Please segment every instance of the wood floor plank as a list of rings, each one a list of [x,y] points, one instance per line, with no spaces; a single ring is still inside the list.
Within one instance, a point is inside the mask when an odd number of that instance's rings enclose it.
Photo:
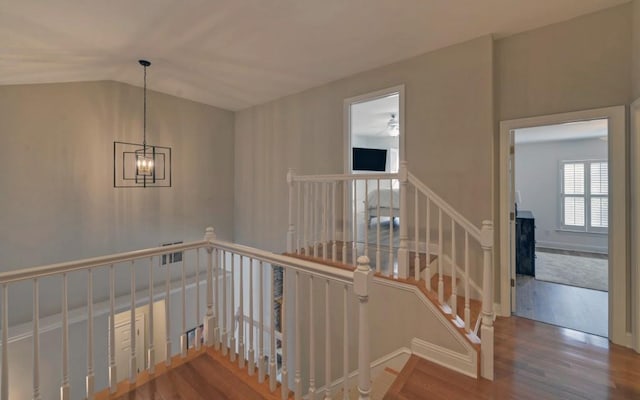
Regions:
[[[567,400],[640,399],[640,355],[629,349],[611,344],[604,338],[516,317],[498,319],[495,324],[495,381],[475,380],[414,356],[406,364],[399,377],[385,396],[385,400],[458,399],[516,399],[520,400],[557,399]]]

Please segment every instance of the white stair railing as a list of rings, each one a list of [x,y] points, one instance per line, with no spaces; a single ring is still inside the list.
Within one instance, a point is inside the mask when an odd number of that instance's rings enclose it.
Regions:
[[[477,227],[408,171],[407,162],[401,162],[398,174],[355,174],[298,176],[291,169],[287,175],[289,190],[289,216],[287,251],[295,254],[318,257],[315,244],[319,239],[322,246],[333,246],[330,252],[323,251],[320,258],[354,265],[358,255],[368,256],[372,246],[373,262],[377,273],[391,278],[412,279],[434,294],[437,302],[456,324],[465,331],[472,341],[480,340],[478,333],[479,325],[472,320],[471,305],[482,300],[481,318],[482,324],[482,351],[481,376],[492,379],[493,373],[493,267],[492,263],[493,243],[493,226],[491,221],[483,221],[481,229]],[[308,189],[318,186],[332,188],[330,202],[316,195],[317,191]],[[323,211],[320,225],[316,219],[304,217],[312,213],[319,204]],[[458,299],[461,289],[464,293],[464,308],[458,316]],[[391,223],[386,228],[380,221],[387,216]],[[336,232],[335,226],[342,226],[342,232]],[[332,230],[326,231],[325,226],[333,226]],[[341,253],[341,257],[335,257],[336,252]],[[432,288],[432,278],[437,280]],[[398,227],[394,223],[399,216]],[[369,234],[375,229],[375,235]]]
[[[181,329],[177,357],[186,357],[188,353],[200,348],[200,343],[188,344],[192,338],[187,336],[187,315],[196,316],[195,341],[202,337],[204,345],[212,351],[218,351],[233,360],[251,376],[258,370],[257,381],[262,382],[268,377],[271,391],[277,390],[279,380],[283,400],[289,395],[288,369],[294,368],[293,390],[297,399],[308,393],[313,398],[319,382],[315,373],[306,373],[324,365],[311,351],[310,359],[301,359],[301,347],[322,348],[322,343],[342,342],[348,351],[349,327],[345,326],[343,337],[335,336],[318,337],[323,324],[329,327],[330,316],[343,311],[345,324],[356,319],[349,312],[348,304],[354,295],[359,299],[357,335],[359,345],[351,354],[358,359],[359,399],[368,399],[370,388],[368,298],[372,276],[368,259],[360,257],[356,271],[342,270],[311,262],[217,240],[212,228],[207,228],[204,240],[8,272],[0,274],[1,302],[1,356],[0,400],[8,400],[25,389],[9,387],[11,373],[9,331],[10,287],[21,282],[31,282],[33,294],[32,355],[32,398],[40,399],[45,388],[41,387],[41,371],[42,364],[51,365],[50,352],[40,353],[40,281],[44,278],[61,277],[61,300],[59,312],[61,323],[60,399],[67,400],[72,396],[71,382],[77,382],[79,377],[72,379],[69,361],[69,329],[70,323],[68,302],[70,277],[86,279],[87,361],[84,392],[87,399],[93,399],[95,392],[105,388],[96,388],[95,364],[108,365],[107,390],[112,393],[118,390],[119,379],[135,383],[138,376],[138,354],[144,354],[143,349],[135,349],[136,308],[148,304],[149,329],[145,368],[153,376],[156,361],[153,302],[164,297],[165,307],[166,364],[170,366],[174,356],[171,329],[175,324],[170,317],[178,318]],[[95,304],[101,303],[94,296],[94,281],[95,271],[108,271],[108,359],[95,359],[94,346],[105,345],[94,340]],[[116,362],[116,330],[115,319],[117,311],[128,311],[130,315],[130,350],[127,374],[118,374]],[[300,303],[306,296],[301,293],[302,281],[326,286],[324,320],[303,319]],[[274,274],[281,270],[283,282],[282,305],[291,304],[295,313],[280,318],[281,332],[277,332],[274,307],[277,297],[274,293]],[[200,307],[200,264],[206,251],[206,312],[204,316],[204,332],[198,327],[202,317]],[[125,307],[117,300],[122,294],[117,285],[116,272],[129,274],[129,304]],[[325,360],[325,367],[329,372],[324,383],[325,399],[330,399],[334,390],[329,360]],[[195,310],[187,310],[187,281],[195,287]],[[329,295],[329,289],[334,286],[345,292],[341,308]],[[180,266],[161,263],[176,253],[182,253]],[[181,316],[170,316],[172,294]],[[172,281],[171,268],[179,268],[179,279]],[[344,376],[349,376],[348,363],[349,357],[345,357]],[[154,291],[154,287],[164,283],[164,293]],[[164,277],[153,273],[165,267]],[[315,335],[305,335],[302,328],[307,328]],[[239,317],[235,318],[235,303],[239,308]],[[302,376],[310,376],[309,382],[302,382]],[[286,354],[288,347],[294,349],[293,355]],[[136,275],[149,278],[136,281]],[[287,282],[288,275],[296,278],[291,282]],[[255,309],[259,320],[254,322]],[[310,312],[315,311],[311,301]]]
[[[401,211],[402,197],[400,187],[399,174],[380,173],[376,174],[349,174],[301,176],[290,170],[286,176],[289,187],[289,222],[287,236],[287,252],[350,264],[355,268],[358,256],[364,255],[371,259],[376,271],[391,276],[404,274],[397,269],[403,264],[397,259],[398,249],[406,248],[407,236],[401,223],[398,229],[395,223],[402,218]],[[389,222],[384,226],[379,222],[383,219]],[[378,222],[373,229],[371,223],[374,219]]]

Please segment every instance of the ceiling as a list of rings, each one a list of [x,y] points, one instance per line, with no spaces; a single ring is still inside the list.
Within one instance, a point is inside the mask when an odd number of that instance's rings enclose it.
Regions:
[[[399,122],[399,95],[395,94],[371,100],[357,103],[351,106],[351,126],[353,135],[358,135],[382,137],[387,137],[391,136],[388,126],[392,114],[395,115],[395,120]]]
[[[135,0],[88,1],[84,0],[3,0],[0,10],[0,85],[15,84],[101,80],[114,80],[141,86],[142,72],[137,60],[143,57],[153,62],[148,79],[148,88],[230,110],[239,110],[367,70],[487,34],[506,36],[627,2],[623,0],[334,0],[311,1],[299,0]]]
[[[595,138],[599,138],[606,140],[608,136],[608,119],[598,119],[594,120],[580,121],[560,124],[518,129],[515,131],[514,142],[520,144],[546,142],[570,140],[578,140]]]

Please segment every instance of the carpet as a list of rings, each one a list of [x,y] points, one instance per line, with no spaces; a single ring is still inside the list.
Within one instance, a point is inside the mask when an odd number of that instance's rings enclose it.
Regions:
[[[608,260],[581,256],[551,253],[536,250],[535,278],[539,280],[604,291],[608,291]]]

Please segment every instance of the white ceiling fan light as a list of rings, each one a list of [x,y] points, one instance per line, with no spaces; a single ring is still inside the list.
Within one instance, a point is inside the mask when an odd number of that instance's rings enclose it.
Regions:
[[[399,122],[397,118],[395,113],[391,113],[391,117],[387,124],[387,130],[390,136],[395,137],[399,136],[400,132],[399,131]]]

